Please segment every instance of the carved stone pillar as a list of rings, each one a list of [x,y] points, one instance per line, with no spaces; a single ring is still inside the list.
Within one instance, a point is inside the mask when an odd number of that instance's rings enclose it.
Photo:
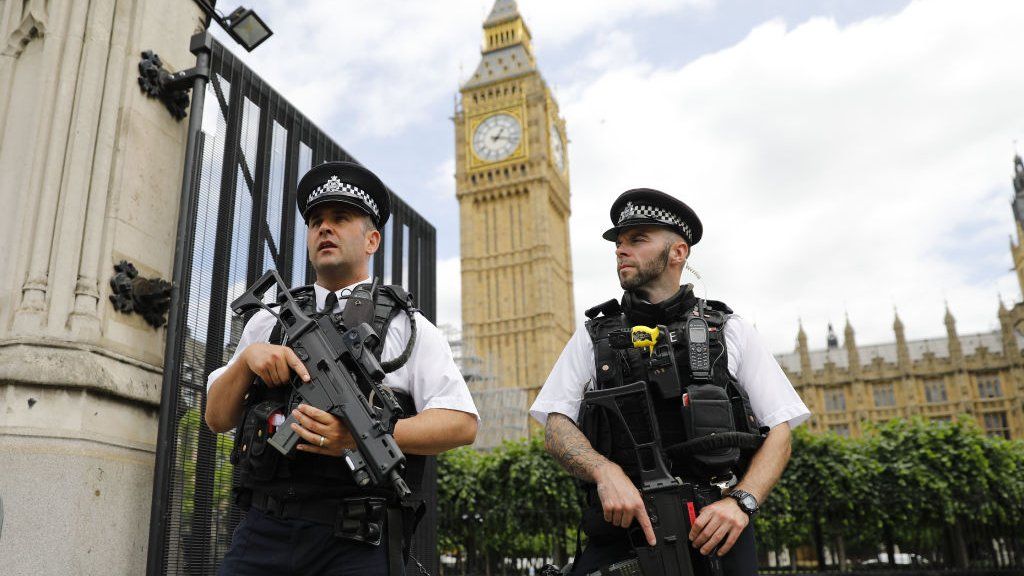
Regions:
[[[0,417],[0,492],[4,500],[4,531],[0,543],[4,574],[97,573],[136,574],[144,573],[165,332],[151,327],[141,316],[117,313],[107,299],[115,264],[127,259],[146,277],[170,278],[187,124],[175,121],[159,102],[140,94],[135,69],[142,50],[157,50],[172,69],[190,68],[189,37],[201,27],[200,12],[191,0],[0,0],[0,175],[0,246]]]

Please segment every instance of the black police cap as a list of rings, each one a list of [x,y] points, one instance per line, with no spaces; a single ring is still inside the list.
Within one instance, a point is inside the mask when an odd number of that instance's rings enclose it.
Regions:
[[[347,204],[357,208],[371,217],[377,227],[381,228],[389,218],[391,210],[391,201],[388,189],[377,176],[368,169],[354,162],[336,161],[324,163],[312,168],[302,177],[297,186],[296,197],[299,212],[307,222],[309,212],[315,207],[328,202],[338,202]]]
[[[639,188],[626,191],[617,198],[611,207],[610,215],[613,226],[603,234],[603,238],[610,241],[616,241],[621,230],[637,225],[654,225],[668,227],[679,233],[692,246],[702,238],[702,223],[693,210],[687,205],[673,196],[657,190],[646,188]]]

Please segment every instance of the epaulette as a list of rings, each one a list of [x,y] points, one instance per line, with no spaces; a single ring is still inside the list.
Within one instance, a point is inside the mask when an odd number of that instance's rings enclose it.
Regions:
[[[585,315],[592,320],[601,315],[608,316],[612,316],[621,314],[621,306],[618,300],[612,299],[593,307],[585,311]]]
[[[728,315],[733,314],[733,310],[729,306],[724,303],[720,301],[710,300],[706,300],[706,305],[711,309]]]
[[[414,300],[411,294],[409,294],[401,285],[385,285],[380,286],[379,290],[385,293],[393,299],[398,306],[404,309],[412,308],[414,304]]]
[[[729,306],[720,301],[706,300],[705,303],[706,307],[705,312],[706,319],[709,324],[720,326],[725,324],[729,317],[733,312]]]

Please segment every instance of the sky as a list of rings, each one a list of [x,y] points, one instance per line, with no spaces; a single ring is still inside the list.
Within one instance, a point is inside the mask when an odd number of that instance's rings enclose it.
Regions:
[[[701,296],[724,301],[755,325],[777,354],[793,350],[799,321],[803,323],[812,349],[824,347],[828,322],[840,333],[848,317],[859,345],[892,341],[893,312],[897,309],[910,339],[943,336],[945,306],[954,313],[960,334],[997,329],[999,297],[1008,305],[1021,300],[1008,245],[1016,230],[1010,207],[1015,140],[1024,138],[1024,2],[929,0],[620,0],[560,1],[519,0],[519,8],[531,30],[539,68],[558,100],[567,125],[572,211],[570,219],[577,321],[586,307],[619,295],[612,245],[599,237],[609,224],[608,207],[621,191],[640,186],[659,188],[689,203],[703,220],[705,234],[689,259],[702,278],[684,275]],[[438,324],[460,323],[458,210],[454,187],[454,128],[451,118],[459,88],[479,62],[483,23],[492,0],[392,1],[386,0],[248,0],[275,33],[252,54],[239,54],[252,68],[437,227],[438,244]]]

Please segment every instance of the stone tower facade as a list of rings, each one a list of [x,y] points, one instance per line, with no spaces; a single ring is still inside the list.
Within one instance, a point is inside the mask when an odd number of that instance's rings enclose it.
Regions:
[[[460,102],[454,117],[456,137],[456,190],[460,206],[463,334],[467,352],[481,359],[493,377],[482,381],[491,388],[522,390],[517,396],[525,428],[525,409],[531,403],[575,326],[568,224],[570,204],[565,124],[552,93],[537,68],[529,31],[513,0],[497,0],[483,25],[484,41],[481,60],[473,75],[460,87]]]

